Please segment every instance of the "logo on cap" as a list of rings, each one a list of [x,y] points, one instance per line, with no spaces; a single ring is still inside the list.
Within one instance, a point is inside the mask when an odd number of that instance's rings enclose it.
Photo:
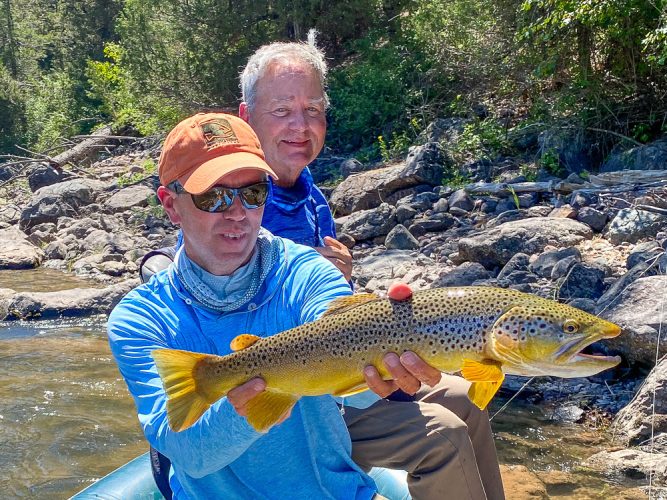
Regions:
[[[216,118],[201,124],[200,125],[202,132],[209,150],[221,145],[228,144],[239,144],[239,140],[231,125],[226,119]]]

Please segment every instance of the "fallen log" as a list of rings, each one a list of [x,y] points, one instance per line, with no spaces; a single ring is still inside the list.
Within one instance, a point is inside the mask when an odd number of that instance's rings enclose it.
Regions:
[[[109,146],[109,141],[115,139],[110,126],[107,126],[95,132],[95,135],[90,136],[66,151],[46,160],[51,165],[58,168],[62,168],[67,165],[81,166],[87,163],[91,163],[97,159],[97,155],[99,151]]]
[[[638,186],[667,184],[667,171],[659,170],[629,170],[591,175],[589,181],[582,183],[575,183],[566,181],[522,182],[509,184],[505,183],[485,183],[481,182],[464,186],[466,192],[479,195],[484,194],[506,197],[513,196],[514,194],[551,192],[562,194],[568,194],[576,191],[590,193],[619,192],[634,190]]]

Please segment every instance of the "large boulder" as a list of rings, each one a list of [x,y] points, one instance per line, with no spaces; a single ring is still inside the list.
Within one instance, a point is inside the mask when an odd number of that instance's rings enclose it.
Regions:
[[[590,239],[593,234],[591,228],[586,225],[571,219],[561,218],[538,217],[527,219],[507,222],[496,227],[481,232],[474,236],[463,238],[459,241],[459,255],[465,260],[480,263],[489,269],[499,266],[503,266],[517,253],[533,254],[540,253],[548,245],[565,247],[574,245],[586,239]]]
[[[667,453],[653,453],[639,449],[625,449],[613,451],[602,451],[592,456],[582,464],[586,467],[597,469],[606,474],[615,476],[621,481],[630,479],[635,481],[639,479],[647,480],[650,476],[652,479],[652,484],[659,487],[667,485]],[[654,498],[660,498],[665,498],[661,495]]]
[[[667,139],[663,139],[646,145],[639,146],[620,152],[612,153],[600,168],[600,172],[608,172],[626,170],[667,170]]]
[[[2,245],[0,245],[0,269],[26,269],[38,267],[44,258],[44,254],[42,250],[28,241],[25,234],[14,228],[0,230],[0,241],[2,241]]]
[[[330,201],[333,211],[338,215],[347,215],[354,212],[373,208],[388,200],[394,194],[412,187],[423,185],[435,186],[441,184],[443,167],[446,161],[445,157],[437,144],[429,143],[423,146],[418,146],[411,149],[404,163],[360,173],[348,177],[335,188],[331,195]]]
[[[604,342],[607,346],[620,352],[631,365],[636,363],[646,366],[653,366],[656,358],[656,344],[661,326],[667,324],[667,303],[666,305],[667,276],[658,275],[640,278],[633,282],[622,291],[612,303],[598,313],[602,318],[617,324],[623,328],[623,333],[617,337]],[[667,345],[663,342],[661,346],[660,354],[667,353]]]
[[[0,298],[0,320],[12,320],[19,319],[23,320],[86,316],[98,314],[108,314],[124,295],[139,284],[139,279],[135,278],[103,288],[96,288],[84,289],[80,288],[50,292],[20,292],[4,298]]]
[[[614,432],[615,438],[621,441],[625,445],[637,446],[645,443],[650,440],[652,436],[656,436],[662,433],[667,437],[667,357],[663,357],[651,372],[631,402],[618,413],[614,421]]]
[[[383,203],[378,207],[373,209],[357,212],[344,218],[339,232],[347,234],[353,237],[357,242],[372,239],[381,236],[386,236],[396,223],[395,208],[387,203]]]
[[[56,223],[58,219],[65,216],[74,217],[78,214],[78,209],[95,201],[97,194],[103,189],[104,184],[98,181],[87,179],[74,179],[52,185],[43,187],[36,191],[22,212],[19,224],[22,230],[29,229],[36,225],[49,222]]]
[[[137,207],[144,207],[148,205],[148,201],[154,194],[154,190],[144,185],[135,185],[120,190],[112,195],[103,205],[112,213],[121,212]]]
[[[608,234],[609,240],[614,244],[619,244],[623,242],[635,243],[643,238],[653,236],[662,229],[667,228],[667,216],[643,210],[639,210],[632,208],[626,208],[619,211],[609,225]]]

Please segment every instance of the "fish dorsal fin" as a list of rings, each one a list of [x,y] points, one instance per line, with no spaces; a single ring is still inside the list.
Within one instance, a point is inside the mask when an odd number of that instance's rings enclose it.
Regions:
[[[461,371],[462,376],[467,380],[472,382],[471,386],[468,392],[469,399],[480,409],[484,410],[501,386],[504,379],[504,374],[501,368],[502,364],[494,360],[488,360],[476,361],[465,359]]]
[[[360,293],[349,296],[341,297],[335,299],[330,302],[326,311],[322,316],[326,316],[335,314],[339,314],[366,303],[367,303],[382,299],[378,295],[371,293]]]
[[[249,347],[258,341],[261,337],[255,335],[249,334],[241,334],[234,338],[230,343],[230,348],[234,351],[239,351]]]
[[[249,401],[246,406],[246,417],[250,425],[256,430],[260,432],[265,432],[272,426],[288,411],[292,408],[299,398],[297,395],[283,393],[267,389],[256,396]]]

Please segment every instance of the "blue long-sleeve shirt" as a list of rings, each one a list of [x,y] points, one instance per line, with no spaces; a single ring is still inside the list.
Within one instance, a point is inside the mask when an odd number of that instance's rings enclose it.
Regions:
[[[153,447],[171,459],[174,470],[170,482],[175,498],[214,498],[237,499],[310,498],[367,499],[374,495],[375,483],[352,461],[350,438],[335,401],[331,396],[303,397],[295,406],[290,417],[264,434],[258,433],[233,408],[225,397],[214,403],[191,428],[177,433],[169,428],[166,413],[166,397],[150,353],[156,348],[172,348],[223,355],[230,352],[229,342],[239,334],[248,333],[267,336],[314,320],[322,314],[331,300],[350,293],[350,288],[336,268],[313,250],[280,238],[274,238],[274,244],[279,245],[280,258],[251,302],[235,312],[217,313],[201,307],[183,287],[171,266],[128,294],[111,313],[108,326],[111,349],[135,402],[144,434]]]

